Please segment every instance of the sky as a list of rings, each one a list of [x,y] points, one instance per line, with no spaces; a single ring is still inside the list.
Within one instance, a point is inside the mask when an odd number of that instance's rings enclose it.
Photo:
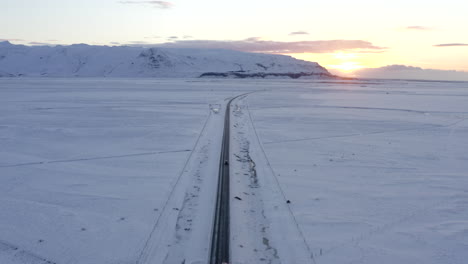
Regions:
[[[0,0],[2,11],[0,18],[0,40],[7,40],[15,44],[36,45],[47,45],[84,43],[94,45],[136,45],[149,46],[155,44],[178,47],[227,48],[255,52],[286,54],[301,59],[318,62],[327,68],[345,71],[397,64],[431,69],[468,71],[468,0],[425,1],[405,0],[326,0],[290,0],[286,1],[248,0],[227,1],[213,0],[126,1],[114,0]]]

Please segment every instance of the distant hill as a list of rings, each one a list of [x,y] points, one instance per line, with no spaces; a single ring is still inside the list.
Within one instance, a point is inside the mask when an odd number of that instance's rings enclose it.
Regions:
[[[359,78],[365,78],[388,79],[402,79],[425,80],[435,80],[458,81],[468,81],[468,72],[448,70],[424,69],[419,67],[415,67],[402,65],[390,65],[385,67],[375,68],[366,68],[357,70],[353,72],[353,76]]]
[[[200,77],[267,78],[271,77],[280,78],[337,78],[317,63],[295,59],[289,56],[251,53],[227,50],[199,49],[153,48],[149,48],[122,46],[113,47],[105,46],[93,46],[81,44],[66,46],[34,46],[14,45],[8,42],[0,42],[0,77]]]

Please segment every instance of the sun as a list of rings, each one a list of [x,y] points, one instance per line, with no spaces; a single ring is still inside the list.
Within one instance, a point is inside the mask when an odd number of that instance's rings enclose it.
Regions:
[[[347,62],[343,62],[339,64],[335,65],[326,65],[330,68],[337,69],[341,71],[348,72],[363,68],[363,66],[356,62],[353,62],[349,61]]]
[[[348,52],[342,51],[334,53],[312,54],[290,54],[299,59],[302,59],[310,61],[315,61],[319,63],[329,70],[345,74],[351,74],[359,69],[368,68],[376,65],[375,61],[378,61],[373,57],[376,54],[358,53]]]
[[[334,54],[333,55],[334,64],[333,62],[328,65],[327,66],[332,69],[336,69],[342,72],[351,72],[361,68],[365,68],[358,62],[355,61],[359,59],[358,55],[354,53],[339,52]]]

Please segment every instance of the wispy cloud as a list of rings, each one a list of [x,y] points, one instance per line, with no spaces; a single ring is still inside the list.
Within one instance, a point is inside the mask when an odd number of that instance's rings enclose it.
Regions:
[[[434,30],[434,28],[425,26],[408,26],[404,28],[405,30],[418,31],[429,31]]]
[[[262,38],[260,37],[251,37],[249,38],[248,38],[244,41],[250,41],[248,42],[253,41],[251,42],[256,41],[261,41]]]
[[[151,44],[149,42],[143,41],[130,41],[127,43],[132,44],[140,45]]]
[[[170,36],[166,38],[166,41],[170,42],[177,41],[178,38],[179,40],[179,37],[175,36]]]
[[[289,33],[290,36],[301,35],[309,35],[309,33],[305,31],[295,31],[297,32],[293,32]]]
[[[51,43],[43,42],[38,42],[35,41],[27,43],[30,45],[36,45],[43,46],[52,45]]]
[[[440,44],[432,45],[435,47],[453,47],[468,46],[468,43],[447,43],[445,44]]]
[[[22,39],[0,39],[0,42],[7,41],[22,42],[26,41]]]
[[[151,5],[155,7],[155,8],[166,9],[170,8],[173,6],[172,3],[165,1],[119,1],[119,3],[124,4],[138,4]]]
[[[162,37],[159,36],[150,36],[146,37],[143,38],[147,39],[158,39]]]
[[[383,52],[387,48],[376,46],[369,42],[361,40],[334,40],[312,41],[283,42],[277,41],[267,41],[256,38],[248,38],[250,39],[235,41],[200,40],[177,40],[173,42],[155,45],[154,46],[181,48],[201,48],[226,49],[250,52],[271,53],[332,53],[338,51],[345,51],[352,50],[358,52],[366,51],[367,52]]]

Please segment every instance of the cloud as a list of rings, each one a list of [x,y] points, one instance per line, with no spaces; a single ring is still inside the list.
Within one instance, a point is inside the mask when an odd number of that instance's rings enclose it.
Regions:
[[[289,33],[290,36],[301,35],[309,35],[309,33],[304,31],[295,31],[297,32],[293,32]]]
[[[127,43],[131,44],[140,45],[150,44],[149,42],[143,41],[130,41]]]
[[[361,40],[334,40],[312,41],[280,42],[282,41],[269,41],[261,40],[258,38],[250,38],[245,40],[233,41],[203,40],[177,40],[172,42],[154,45],[152,46],[182,48],[198,48],[221,49],[237,50],[239,51],[265,53],[318,53],[332,53],[338,51],[347,51],[352,50],[357,52],[361,52],[364,50],[367,52],[382,52],[387,48],[376,46],[369,42]]]
[[[407,30],[420,31],[426,31],[435,30],[431,27],[421,26],[408,26],[403,29]]]
[[[425,80],[437,80],[460,81],[468,81],[468,72],[449,70],[423,69],[424,68],[402,65],[390,65],[385,67],[377,68],[369,68],[361,69],[357,70],[353,73],[355,77],[364,78],[392,79],[402,79]]]
[[[26,40],[20,39],[0,39],[0,42],[7,41],[19,42],[23,42]]]
[[[166,9],[170,8],[173,6],[172,3],[165,1],[119,1],[119,3],[124,4],[138,4],[151,5],[155,7],[155,8]]]
[[[37,45],[41,46],[54,45],[54,44],[43,42],[36,42],[35,41],[27,43],[30,45]]]
[[[150,36],[146,37],[143,38],[147,39],[158,39],[162,37],[159,36]]]
[[[251,37],[249,38],[248,38],[244,41],[259,41],[263,38],[259,37]]]
[[[453,47],[468,46],[468,43],[448,43],[446,44],[437,44],[433,46],[435,47]]]
[[[171,36],[167,38],[166,41],[171,42],[175,41],[180,38],[176,36]]]

